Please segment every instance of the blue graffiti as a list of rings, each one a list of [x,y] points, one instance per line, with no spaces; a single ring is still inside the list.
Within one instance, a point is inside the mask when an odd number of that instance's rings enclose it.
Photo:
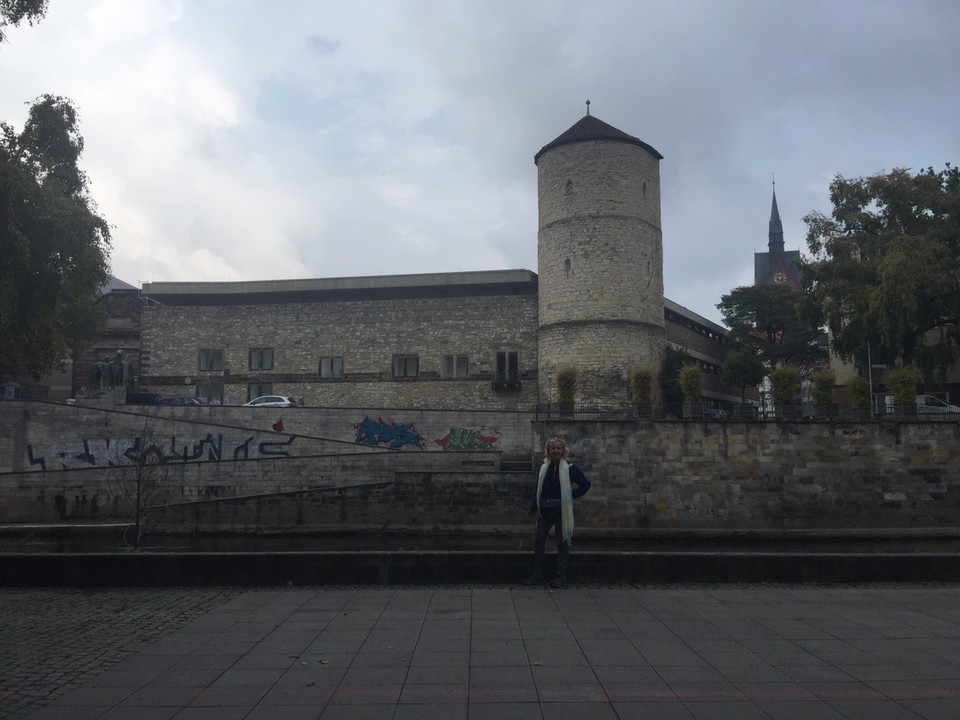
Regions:
[[[385,446],[393,448],[400,448],[407,445],[414,445],[423,450],[426,442],[425,438],[416,432],[415,424],[390,424],[379,418],[376,422],[365,416],[364,420],[355,426],[356,432],[355,443],[374,446]]]

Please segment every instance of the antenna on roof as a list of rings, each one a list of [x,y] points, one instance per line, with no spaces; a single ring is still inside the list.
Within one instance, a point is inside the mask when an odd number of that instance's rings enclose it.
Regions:
[[[589,99],[586,100],[587,116],[591,115],[590,114],[590,104],[591,104]]]

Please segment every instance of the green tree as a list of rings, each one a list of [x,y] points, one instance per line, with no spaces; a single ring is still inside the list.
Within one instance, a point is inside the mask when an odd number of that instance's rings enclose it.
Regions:
[[[774,369],[771,373],[771,383],[774,402],[780,410],[793,406],[798,385],[799,373],[795,367],[786,365]]]
[[[849,382],[847,387],[851,397],[851,402],[854,409],[861,412],[869,411],[870,407],[870,383],[866,378],[860,377],[855,377]]]
[[[833,403],[833,394],[836,381],[836,377],[834,372],[826,368],[815,373],[812,378],[812,388],[815,405],[829,405]]]
[[[683,395],[679,381],[679,374],[682,368],[690,362],[690,355],[685,350],[667,346],[658,378],[661,390],[663,403],[668,406],[673,405],[679,405],[683,403]]]
[[[653,372],[648,368],[638,368],[631,373],[630,380],[630,386],[631,398],[634,403],[646,405],[652,403],[653,389]]]
[[[868,356],[887,365],[916,365],[930,381],[941,377],[960,357],[958,327],[960,316],[960,178],[960,169],[948,165],[940,172],[929,168],[914,175],[904,169],[864,178],[848,179],[838,176],[830,184],[831,217],[815,212],[803,218],[808,226],[807,241],[812,257],[801,264],[810,311],[820,315],[831,333],[831,348],[840,358],[864,368]]]
[[[893,396],[895,405],[902,407],[915,407],[919,378],[916,369],[912,367],[898,367],[887,371],[884,377],[884,383],[887,389]]]
[[[722,297],[718,307],[734,340],[745,348],[753,350],[767,367],[771,369],[784,364],[799,366],[812,366],[823,360],[823,352],[819,345],[821,332],[816,324],[801,319],[801,295],[785,286],[774,285],[739,286]]]
[[[766,369],[763,363],[755,352],[751,350],[741,350],[727,356],[721,370],[721,378],[724,384],[741,389],[741,403],[745,403],[745,391],[747,387],[760,385],[766,375]]]
[[[32,26],[46,15],[49,0],[0,0],[0,43],[5,40],[4,28],[8,26],[17,27],[24,19]]]
[[[559,370],[557,374],[557,388],[558,402],[564,404],[573,404],[575,397],[575,392],[577,376],[577,372],[576,368],[570,367],[564,367]]]
[[[96,327],[95,304],[99,288],[108,280],[107,259],[110,236],[109,225],[97,213],[87,190],[87,178],[77,164],[83,149],[77,111],[68,99],[44,94],[32,106],[23,129],[19,134],[7,123],[0,123],[0,255],[4,260],[0,267],[0,374],[10,374],[21,368],[41,376],[67,355],[69,345],[79,346],[89,342]]]
[[[681,368],[679,375],[679,382],[683,397],[685,403],[692,405],[700,403],[702,399],[702,394],[704,382],[703,370],[698,366],[689,364]]]

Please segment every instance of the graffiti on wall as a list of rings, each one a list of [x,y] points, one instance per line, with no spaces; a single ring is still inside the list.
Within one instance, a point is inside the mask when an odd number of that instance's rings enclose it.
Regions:
[[[27,456],[31,467],[38,466],[42,471],[57,466],[63,469],[116,466],[127,461],[138,462],[144,458],[167,462],[221,461],[225,458],[239,460],[254,457],[288,457],[297,436],[292,435],[283,440],[278,440],[276,434],[269,434],[268,438],[260,439],[255,435],[247,436],[235,441],[225,441],[223,434],[206,433],[202,438],[184,440],[172,435],[159,441],[157,437],[91,438],[80,438],[76,448],[38,448],[31,444],[27,444]]]
[[[434,441],[437,445],[441,446],[444,452],[478,450],[489,450],[499,443],[503,433],[492,429],[489,434],[485,434],[480,430],[471,430],[460,427],[451,427],[446,435]]]
[[[426,439],[418,433],[414,424],[389,423],[380,418],[375,421],[366,415],[363,420],[352,427],[356,430],[355,443],[366,445],[399,448],[409,445],[413,445],[421,449],[425,449]]]

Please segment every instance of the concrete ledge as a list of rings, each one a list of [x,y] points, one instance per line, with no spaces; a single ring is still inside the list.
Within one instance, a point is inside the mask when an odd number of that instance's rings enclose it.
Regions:
[[[14,553],[0,554],[0,587],[112,587],[332,585],[485,584],[513,584],[530,573],[531,552],[521,551],[455,551],[331,552],[156,553],[150,552],[68,554]],[[960,554],[874,553],[659,552],[574,551],[568,580],[573,583],[635,584],[694,583],[847,583],[884,582],[960,582]]]

